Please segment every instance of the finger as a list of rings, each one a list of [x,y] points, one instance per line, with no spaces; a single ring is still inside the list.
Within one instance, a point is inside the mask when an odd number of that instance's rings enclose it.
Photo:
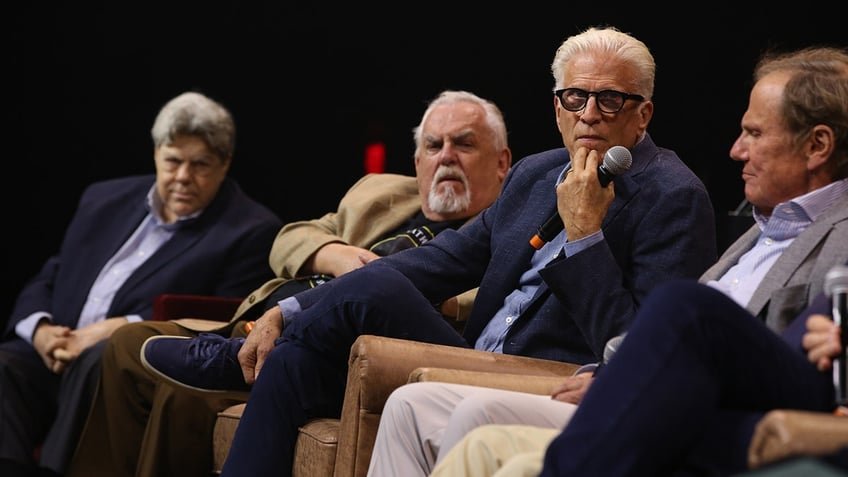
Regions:
[[[363,250],[358,256],[361,263],[366,264],[380,258],[380,256],[373,252],[367,250]]]
[[[257,379],[262,367],[263,367],[266,360],[271,351],[274,347],[272,342],[270,346],[260,346],[257,352],[255,367],[254,376],[254,380]]]
[[[251,363],[245,362],[241,362],[241,368],[243,376],[245,383],[252,385],[255,381],[255,375],[256,377],[255,368]]]
[[[585,169],[586,160],[589,150],[585,147],[581,145],[572,157],[571,160],[571,169],[579,173]]]
[[[74,355],[65,349],[61,348],[57,348],[53,350],[53,356],[55,360],[67,362],[72,360]]]
[[[243,376],[244,381],[248,384],[252,384],[255,377],[254,369],[255,357],[252,355],[255,348],[249,346],[251,334],[242,346],[237,355],[239,363]]]
[[[264,357],[261,357],[257,356],[257,358],[256,363],[254,367],[253,382],[255,382],[258,377],[262,367],[263,366],[265,361]]]
[[[567,392],[562,395],[559,400],[567,403],[574,404],[579,404],[582,398],[582,393],[578,392]]]
[[[759,431],[755,431],[755,435],[752,439],[748,454],[748,462],[749,468],[754,469],[759,468],[761,461],[760,453],[762,439],[759,435]]]
[[[808,353],[808,359],[812,362],[818,362],[821,367],[822,360],[826,360],[829,364],[833,357],[838,355],[841,349],[840,344],[834,339],[827,339],[827,340],[818,344],[810,349]]]
[[[585,166],[586,169],[593,169],[591,170],[597,169],[601,162],[600,155],[597,150],[592,150],[588,152],[586,157]]]
[[[66,366],[66,364],[62,361],[58,360],[54,361],[51,367],[52,372],[56,374],[61,374],[64,370]]]

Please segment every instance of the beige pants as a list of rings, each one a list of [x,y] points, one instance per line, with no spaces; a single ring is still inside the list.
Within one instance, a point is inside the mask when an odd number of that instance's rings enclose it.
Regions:
[[[383,409],[368,473],[368,477],[427,477],[438,461],[471,430],[486,424],[519,424],[561,430],[572,416],[577,406],[553,400],[549,396],[466,385],[435,382],[419,382],[401,386],[390,395]]]
[[[430,477],[537,477],[541,471],[545,452],[549,444],[559,433],[559,429],[520,425],[485,425],[471,431],[439,461]]]

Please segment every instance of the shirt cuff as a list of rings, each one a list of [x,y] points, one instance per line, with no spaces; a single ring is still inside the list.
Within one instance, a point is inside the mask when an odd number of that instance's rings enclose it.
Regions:
[[[570,257],[582,251],[587,249],[591,246],[604,240],[604,235],[602,229],[596,232],[576,241],[570,241],[566,242],[564,249],[566,257]]]
[[[23,319],[15,325],[15,334],[32,346],[33,335],[35,330],[42,319],[52,323],[52,317],[49,313],[43,312],[36,312]]]
[[[283,322],[284,326],[288,325],[302,310],[300,304],[294,296],[290,296],[278,302],[283,318]]]

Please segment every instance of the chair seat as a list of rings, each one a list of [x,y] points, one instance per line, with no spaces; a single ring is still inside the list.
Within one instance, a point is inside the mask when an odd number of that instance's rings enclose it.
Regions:
[[[300,428],[299,436],[295,453],[297,457],[293,471],[293,477],[329,476],[333,474],[338,441],[339,419],[315,419]],[[245,403],[240,403],[229,407],[217,413],[217,418],[213,433],[213,470],[214,474],[220,474],[232,442],[239,421],[244,411]]]
[[[238,424],[245,407],[244,403],[231,406],[217,413],[217,417],[213,432],[213,473],[220,474],[230,448]]]
[[[334,472],[340,424],[339,419],[315,419],[300,428],[295,453],[296,457],[293,469],[293,477],[332,476]]]

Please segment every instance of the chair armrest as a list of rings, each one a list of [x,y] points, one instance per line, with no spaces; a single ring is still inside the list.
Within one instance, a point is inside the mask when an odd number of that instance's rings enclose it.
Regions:
[[[412,371],[421,367],[441,368],[541,376],[552,376],[561,379],[577,370],[581,366],[576,364],[497,353],[369,335],[363,335],[358,338],[351,349],[349,367],[356,372],[358,386],[352,389],[348,386],[347,391],[357,391],[355,399],[361,403],[360,409],[367,412],[381,412],[387,398],[394,389],[407,382]],[[352,374],[349,370],[348,383]]]
[[[231,320],[243,298],[233,297],[224,297],[184,294],[160,294],[154,298],[152,320],[157,321],[164,321],[183,318],[195,318],[207,320],[226,322]]]
[[[478,386],[545,395],[550,395],[555,387],[563,383],[566,374],[559,376],[543,376],[533,375],[528,378],[528,374],[500,373],[429,367],[421,367],[411,371],[407,382],[434,381]]]
[[[411,372],[420,367],[433,367],[531,375],[561,377],[572,374],[580,365],[525,357],[369,335],[361,335],[351,348],[347,381],[340,422],[336,472],[335,476],[348,475],[340,469],[350,470],[350,475],[364,475],[370,460],[379,419],[387,397],[393,390],[407,382]]]

